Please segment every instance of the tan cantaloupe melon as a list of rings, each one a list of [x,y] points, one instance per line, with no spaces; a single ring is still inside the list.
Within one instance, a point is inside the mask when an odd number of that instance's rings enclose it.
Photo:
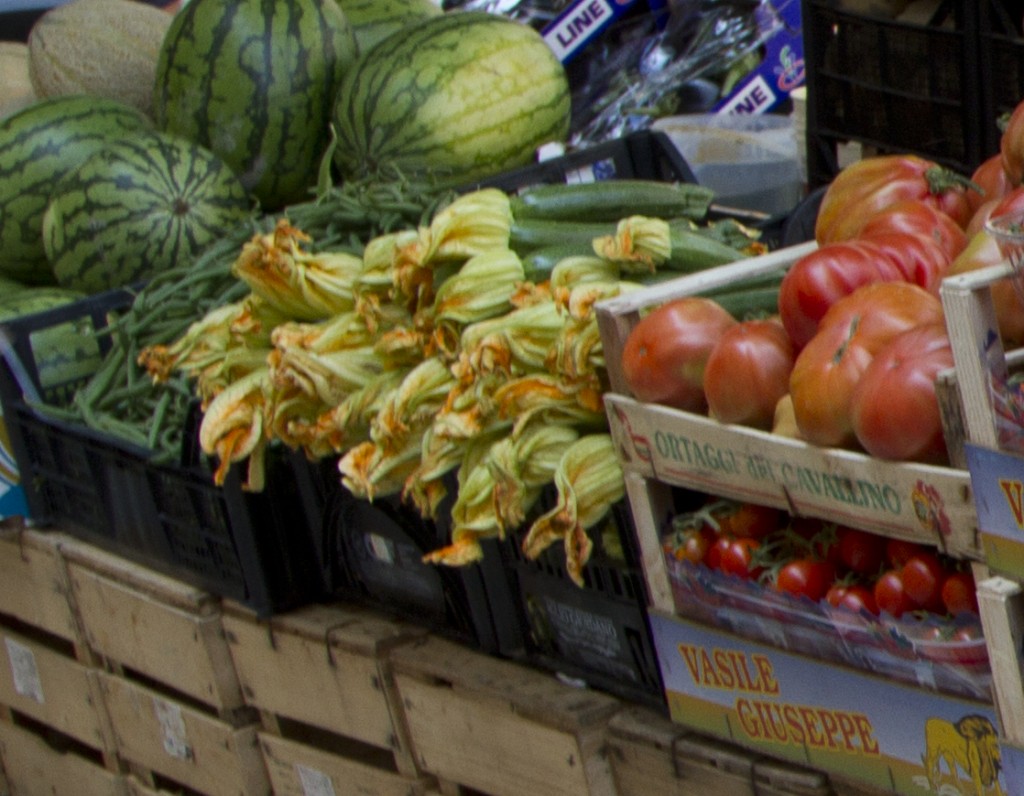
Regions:
[[[0,41],[0,120],[25,107],[38,98],[32,85],[29,73],[28,48],[24,42],[8,41]]]
[[[69,3],[51,8],[36,21],[28,37],[29,72],[35,92],[42,98],[70,94],[88,94],[118,100],[151,114],[156,65],[163,40],[173,16],[153,6],[131,0],[73,0]]]

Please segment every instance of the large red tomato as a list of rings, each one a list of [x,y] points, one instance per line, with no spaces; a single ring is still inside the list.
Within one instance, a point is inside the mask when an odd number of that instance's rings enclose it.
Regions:
[[[815,226],[815,238],[820,244],[857,237],[867,219],[898,201],[908,199],[923,200],[944,212],[963,228],[969,220],[972,211],[966,195],[968,179],[925,158],[907,154],[873,156],[853,163],[838,173],[823,195]]]
[[[1000,155],[1003,168],[1011,185],[1016,186],[1020,185],[1024,179],[1024,100],[1015,107],[1011,114],[1001,136],[1000,143]]]
[[[881,459],[938,463],[944,463],[948,460],[940,411],[935,389],[936,376],[943,370],[953,367],[953,357],[945,323],[916,326],[896,336],[876,354],[862,375],[851,397],[850,406],[854,433],[866,452]]]
[[[826,244],[799,258],[786,273],[780,286],[778,302],[780,319],[795,346],[800,349],[813,337],[823,316],[836,301],[863,285],[875,282],[904,280],[903,272],[894,260],[873,243],[859,240],[851,240]]]
[[[690,412],[704,412],[707,406],[703,386],[705,365],[712,349],[726,330],[737,323],[736,319],[720,305],[711,299],[689,296],[670,301],[644,316],[628,334],[623,348],[622,363],[623,374],[630,392],[640,401],[662,404]]]
[[[859,234],[859,238],[869,238],[876,234],[894,232],[915,233],[929,238],[952,260],[967,246],[968,236],[958,223],[947,214],[926,201],[918,199],[908,199],[896,202],[867,219]]]
[[[951,262],[951,258],[930,238],[920,234],[909,232],[890,231],[892,232],[878,232],[862,237],[859,241],[872,244],[888,255],[897,265],[904,279],[938,295],[938,290]]]
[[[971,177],[971,182],[981,190],[976,190],[972,187],[967,190],[967,197],[972,211],[976,211],[981,205],[990,201],[999,199],[1012,189],[1013,185],[1004,167],[1001,153],[996,153],[985,160],[977,167]]]
[[[790,375],[795,359],[795,347],[778,318],[744,320],[725,331],[710,353],[704,374],[704,390],[708,404],[709,415],[725,423],[735,423],[765,430],[771,429],[777,403],[788,392]]]
[[[1009,347],[1016,347],[1024,345],[1024,307],[1013,284],[1007,280],[1001,280],[991,285],[991,295],[999,332],[1004,344]],[[981,230],[972,237],[966,249],[950,265],[948,276],[966,273],[1003,262],[1004,258],[995,239],[986,230]]]
[[[854,389],[873,358],[889,340],[905,330],[924,323],[939,323],[943,321],[942,304],[936,296],[909,282],[878,282],[863,286],[836,302],[822,320],[817,333],[798,355],[789,382],[796,421],[803,439],[813,444],[836,447],[857,447],[857,442],[852,423],[851,400]]]

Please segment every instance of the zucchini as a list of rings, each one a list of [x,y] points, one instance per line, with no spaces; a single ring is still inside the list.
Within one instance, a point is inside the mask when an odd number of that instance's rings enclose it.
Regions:
[[[705,220],[715,194],[707,187],[692,183],[677,183],[637,179],[613,179],[586,183],[564,184],[545,184],[528,187],[512,198],[512,212],[515,219],[538,219],[589,222],[600,221],[616,221],[625,216],[638,215],[661,218],[686,218],[694,220]]]
[[[617,222],[589,222],[565,221],[546,219],[522,219],[513,221],[510,236],[510,246],[520,257],[541,249],[549,249],[556,246],[574,247],[578,252],[593,252],[593,239],[616,233]]]

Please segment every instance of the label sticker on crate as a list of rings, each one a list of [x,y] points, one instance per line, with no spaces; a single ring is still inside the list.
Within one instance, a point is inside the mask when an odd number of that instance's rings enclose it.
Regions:
[[[568,62],[589,44],[632,4],[635,0],[576,0],[541,31],[545,41],[562,63]]]
[[[1000,771],[1000,751],[994,706],[939,694],[750,642],[712,628],[652,612],[651,623],[672,720],[771,755],[840,774],[887,791],[909,794],[971,792],[975,782],[983,784],[985,792],[1006,793],[1006,782]],[[950,761],[962,759],[965,769]]]
[[[155,696],[153,700],[155,715],[161,730],[164,750],[170,756],[177,759],[187,760],[192,758],[192,751],[187,739],[187,733],[180,705]]]
[[[322,772],[296,762],[295,768],[302,790],[303,796],[336,796],[330,777]]]
[[[5,637],[5,642],[10,663],[15,692],[42,705],[45,702],[41,680],[33,651],[28,647],[9,637]]]
[[[968,443],[964,446],[978,517],[978,526],[986,562],[993,570],[1016,579],[1024,579],[1024,457],[1018,454],[995,450]]]

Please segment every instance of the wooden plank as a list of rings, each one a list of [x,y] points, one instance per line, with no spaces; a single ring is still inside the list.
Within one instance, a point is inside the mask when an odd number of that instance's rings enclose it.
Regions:
[[[406,776],[378,759],[376,766],[369,755],[355,751],[348,753],[324,750],[311,745],[261,732],[259,736],[261,750],[275,796],[307,796],[311,794],[350,794],[354,796],[424,796],[434,783],[431,778],[420,776]]]
[[[230,602],[225,608],[224,625],[234,664],[247,704],[255,708],[392,751],[401,771],[411,774],[416,772],[404,726],[387,688],[386,653],[395,646],[425,634],[422,629],[388,620],[367,610],[345,605],[314,605],[262,620],[246,608]]]
[[[996,707],[1003,735],[1012,742],[1020,745],[1024,744],[1024,677],[1022,677],[1020,652],[1024,638],[1024,591],[1020,584],[1003,577],[997,576],[980,581],[977,586],[978,602],[991,665]]]
[[[0,758],[12,796],[32,796],[36,794],[73,794],[77,796],[129,796],[123,776],[107,769],[102,763],[79,754],[73,749],[50,743],[29,730],[6,721],[0,721]]]
[[[81,640],[78,624],[70,602],[66,572],[60,550],[61,544],[71,540],[59,532],[43,532],[20,528],[0,531],[0,612],[59,637],[75,642]]]
[[[644,576],[651,606],[661,610],[670,612],[674,610],[674,600],[670,581],[660,541],[662,531],[668,518],[670,499],[667,487],[659,482],[629,471],[624,471],[624,481],[633,519],[637,541],[640,549],[640,561]]]
[[[98,683],[97,671],[80,663],[65,652],[51,648],[37,640],[0,625],[4,665],[0,663],[0,703],[16,710],[85,744],[101,753],[113,754],[115,748]]]
[[[620,707],[619,701],[605,694],[572,688],[539,671],[477,653],[442,639],[431,637],[396,648],[390,655],[396,684],[411,737],[413,751],[422,770],[449,782],[475,789],[493,796],[516,796],[527,792],[533,796],[587,794],[594,796],[611,796],[615,791],[605,750],[605,730],[608,721]]]
[[[244,703],[223,629],[219,600],[208,593],[99,550],[81,545],[68,558],[68,568],[74,602],[78,612],[87,644],[98,654],[110,661],[150,677],[162,684],[220,710],[232,710]]]
[[[258,725],[236,727],[216,717],[117,675],[102,672],[98,675],[114,731],[119,755],[127,761],[201,793],[216,796],[220,794],[265,795],[270,789],[257,741]]]

